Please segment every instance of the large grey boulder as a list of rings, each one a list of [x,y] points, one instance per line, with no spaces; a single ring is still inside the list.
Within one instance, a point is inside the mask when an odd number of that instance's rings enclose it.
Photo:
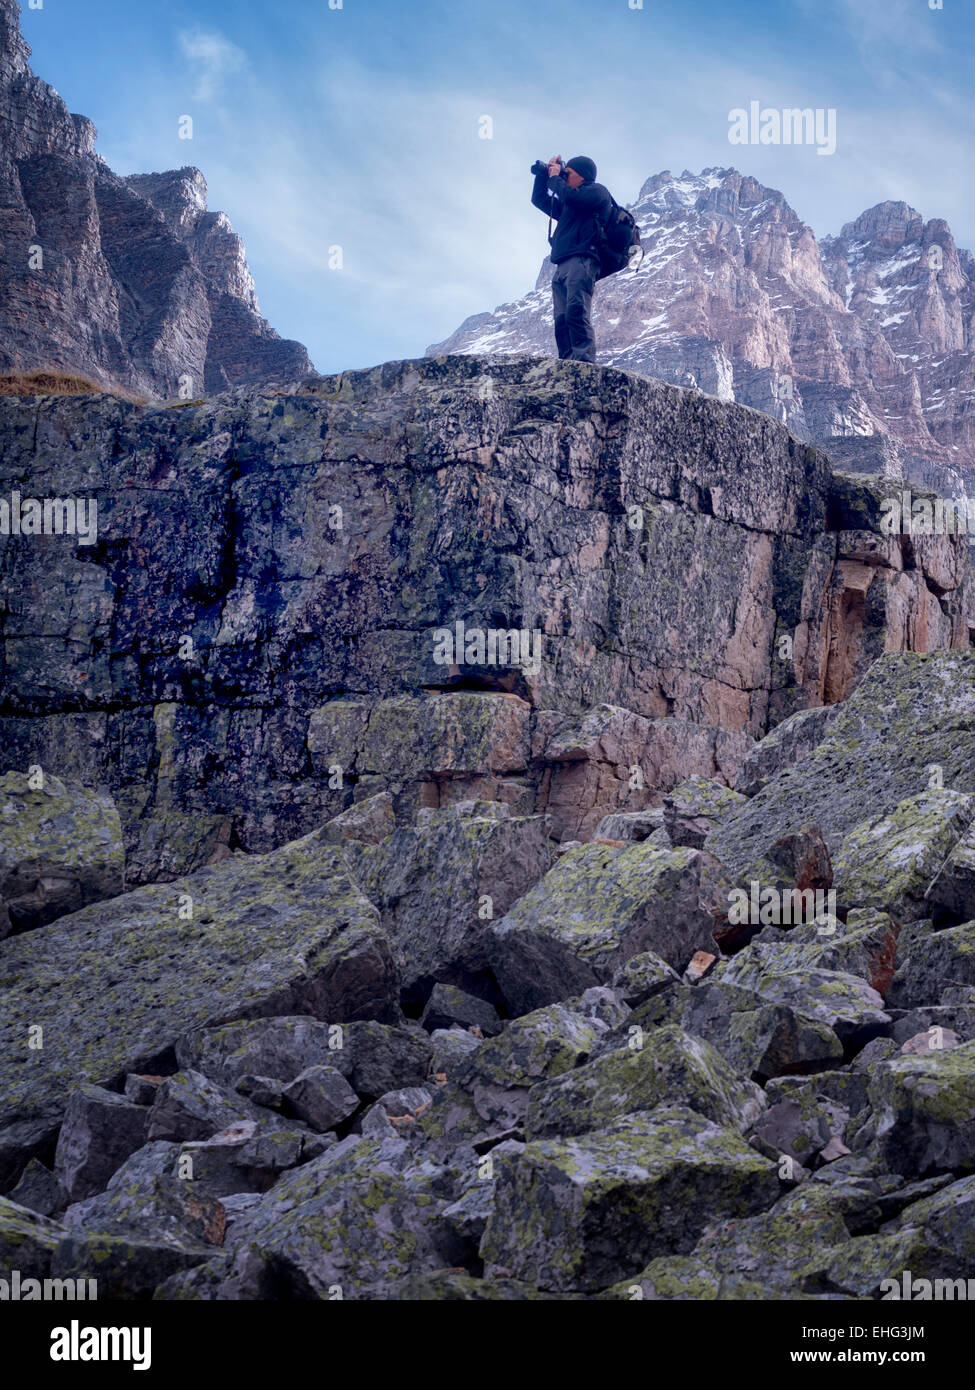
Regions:
[[[110,794],[67,785],[41,768],[29,775],[11,771],[0,777],[0,940],[9,933],[41,926],[87,905],[123,892],[124,850],[120,818]]]
[[[719,1127],[685,1107],[675,1105],[620,1120],[605,1129],[567,1140],[543,1139],[530,1143],[518,1154],[500,1156],[494,1203],[480,1247],[489,1277],[513,1277],[548,1290],[596,1291],[642,1269],[655,1255],[688,1253],[708,1220],[750,1215],[771,1205],[780,1193],[776,1167],[749,1147],[735,1131]]]
[[[353,877],[365,895],[379,908],[383,925],[396,946],[403,987],[420,993],[434,981],[461,984],[488,969],[487,930],[492,920],[499,919],[520,896],[544,876],[552,860],[545,817],[514,817],[502,814],[497,803],[472,803],[435,811],[414,827],[403,827],[376,845],[348,841],[344,850]]]
[[[49,1275],[54,1252],[63,1233],[61,1224],[5,1198],[0,1197],[0,1268],[4,1269],[6,1278],[14,1269],[19,1270],[22,1278],[44,1279]]]
[[[841,909],[875,907],[889,912],[900,922],[921,920],[931,913],[930,887],[975,816],[975,796],[948,789],[928,789],[899,803],[892,812],[861,822],[845,835],[834,856],[834,886]]]
[[[906,1008],[937,1005],[945,992],[953,986],[975,986],[975,920],[956,927],[939,931],[928,930],[913,939],[906,957],[895,975],[890,989],[889,998],[893,1005]]]
[[[356,1020],[346,1023],[328,1023],[309,1017],[290,1016],[244,1020],[191,1032],[178,1039],[175,1052],[182,1067],[194,1069],[225,1085],[236,1087],[249,1076],[288,1084],[309,1068],[321,1065],[337,1069],[359,1095],[373,1098],[398,1087],[423,1084],[431,1067],[432,1043],[418,1026],[390,1026],[374,1020]]]
[[[177,1073],[161,1085],[149,1114],[146,1138],[151,1141],[204,1140],[243,1120],[260,1120],[261,1111],[242,1095],[218,1084],[199,1073],[190,1070]]]
[[[394,1278],[455,1265],[467,1246],[441,1214],[448,1203],[437,1169],[412,1161],[407,1142],[394,1136],[382,1139],[351,1136],[329,1152],[281,1178],[279,1182],[242,1216],[232,1233],[231,1267],[215,1267],[217,1297],[362,1298],[376,1298]]]
[[[740,1074],[762,1080],[800,1069],[814,1071],[839,1065],[845,1056],[842,1042],[827,1021],[804,1009],[801,997],[791,1002],[766,998],[754,989],[728,983],[718,976],[680,994],[672,1012],[684,1030],[707,1041],[726,1058]]]
[[[957,841],[927,889],[927,898],[930,908],[941,907],[964,921],[971,920],[975,915],[975,824],[972,824]]]
[[[755,795],[764,785],[786,769],[800,762],[822,742],[838,709],[837,705],[825,705],[812,708],[799,710],[775,726],[770,733],[754,744],[745,757],[744,764],[734,784],[735,790],[748,797]]]
[[[84,1082],[103,1084],[132,1072],[153,1072],[181,1035],[193,1029],[261,1015],[307,1013],[328,1022],[398,1016],[398,982],[390,947],[375,910],[350,881],[339,848],[306,839],[263,857],[234,859],[172,883],[144,887],[0,944],[0,1127],[63,1112],[71,1087]],[[25,1046],[34,1037],[42,1046]]]
[[[975,764],[971,757],[970,730],[975,713],[975,650],[950,650],[923,655],[904,652],[882,656],[872,666],[829,723],[823,741],[800,762],[777,773],[742,806],[731,812],[709,836],[705,846],[741,881],[762,877],[765,854],[774,842],[809,822],[818,825],[832,857],[838,853],[845,838],[858,826],[893,816],[900,804],[929,790],[932,796],[940,789],[968,795],[975,793]]]
[[[150,1111],[119,1095],[96,1086],[84,1085],[73,1092],[67,1106],[56,1150],[54,1172],[67,1202],[74,1202],[102,1190],[121,1163],[146,1142]]]
[[[291,1111],[318,1132],[325,1133],[334,1129],[359,1108],[359,1098],[337,1069],[326,1066],[316,1066],[307,1069],[284,1088],[283,1095]]]
[[[872,1142],[886,1169],[909,1176],[936,1172],[966,1173],[975,1169],[975,1041],[950,1049],[932,1048],[920,1053],[897,1056],[872,1068],[868,1084],[871,1112],[868,1124],[857,1138],[857,1148]]]
[[[610,980],[618,967],[637,954],[651,950],[676,970],[683,970],[697,950],[717,951],[712,931],[727,903],[727,887],[713,858],[689,847],[667,851],[639,842],[621,848],[593,843],[565,853],[541,883],[524,895],[501,921],[493,924],[487,936],[487,949],[497,980],[512,1012],[520,1014]]]
[[[688,846],[699,849],[703,847],[709,833],[737,806],[743,805],[746,799],[743,795],[712,779],[693,775],[668,792],[663,799],[663,824],[670,842],[675,847]]]
[[[650,1111],[679,1097],[682,1103],[716,1123],[743,1130],[757,1121],[766,1103],[760,1087],[736,1074],[723,1056],[702,1039],[693,1037],[671,1024],[648,1032],[640,1047],[623,1047],[605,1054],[554,1079],[536,1084],[529,1092],[524,1131],[529,1139],[563,1137],[600,1129],[625,1116]]]

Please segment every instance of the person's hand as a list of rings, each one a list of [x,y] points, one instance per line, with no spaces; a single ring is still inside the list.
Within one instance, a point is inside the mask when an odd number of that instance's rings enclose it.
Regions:
[[[554,156],[549,160],[548,171],[550,177],[559,175],[562,170],[562,161],[561,156]]]

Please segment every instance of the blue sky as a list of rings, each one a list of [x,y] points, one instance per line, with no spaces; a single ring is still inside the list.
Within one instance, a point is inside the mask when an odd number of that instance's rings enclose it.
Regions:
[[[34,51],[33,70],[99,127],[98,152],[122,174],[196,165],[208,178],[210,208],[226,211],[245,241],[263,312],[280,334],[305,342],[319,371],[332,371],[421,354],[468,316],[519,296],[532,287],[546,249],[545,220],[529,205],[529,167],[535,156],[590,154],[619,202],[633,201],[644,178],[659,171],[734,166],[780,190],[820,237],[879,201],[898,198],[949,223],[959,245],[975,247],[971,74],[975,23],[972,0],[848,0],[726,0],[722,3],[639,0],[386,0],[250,0],[48,0],[34,11],[22,0],[24,34]],[[732,146],[728,140],[728,111],[756,99],[765,107],[836,108],[837,150],[827,157],[808,146]],[[193,140],[179,139],[179,118],[193,116]],[[342,269],[329,269],[329,246],[342,246]]]

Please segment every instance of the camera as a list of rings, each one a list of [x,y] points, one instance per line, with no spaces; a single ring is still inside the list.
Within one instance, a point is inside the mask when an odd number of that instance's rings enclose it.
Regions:
[[[543,173],[547,173],[548,169],[548,161],[536,160],[532,166],[530,172],[536,176]],[[563,166],[560,165],[560,171]]]

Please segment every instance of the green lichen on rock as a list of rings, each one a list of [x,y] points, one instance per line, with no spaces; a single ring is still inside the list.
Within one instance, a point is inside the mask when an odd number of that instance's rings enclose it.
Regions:
[[[63,1229],[59,1223],[20,1206],[5,1197],[0,1197],[0,1277],[9,1279],[12,1270],[19,1270],[23,1278],[45,1278],[49,1274],[52,1255],[63,1233]]]
[[[890,812],[878,818],[861,822],[846,834],[833,858],[834,884],[841,906],[874,907],[889,911],[902,921],[921,918],[931,912],[925,894],[958,840],[967,829],[975,813],[975,796],[946,789],[930,789],[903,800]]]
[[[28,775],[10,771],[0,778],[0,939],[10,931],[37,927],[93,902],[120,894],[123,888],[124,854],[121,821],[112,797],[105,792],[69,785],[40,769]]]
[[[975,713],[975,651],[958,649],[927,654],[899,653],[882,656],[872,665],[851,695],[837,710],[821,743],[800,762],[779,771],[742,807],[734,811],[711,833],[705,845],[736,878],[747,878],[770,844],[810,822],[819,826],[832,856],[837,853],[845,836],[864,821],[876,822],[895,811],[899,804],[925,791],[931,784],[965,794],[975,794],[975,769],[971,757],[971,728]]]
[[[716,1126],[685,1107],[673,1106],[618,1121],[606,1129],[563,1141],[542,1139],[528,1144],[522,1153],[500,1158],[494,1206],[480,1246],[487,1276],[520,1278],[546,1289],[597,1292],[641,1271],[654,1256],[689,1253],[707,1220],[749,1215],[770,1206],[780,1191],[775,1167],[749,1147],[734,1131]]]
[[[678,1096],[686,1106],[716,1123],[742,1129],[755,1122],[764,1107],[764,1098],[758,1086],[736,1075],[724,1057],[702,1039],[691,1036],[672,1024],[650,1031],[639,1048],[623,1047],[608,1053],[553,1080],[534,1086],[530,1092],[524,1130],[529,1139],[572,1135],[605,1128],[615,1120],[669,1103]]]
[[[0,945],[0,1122],[9,1122],[67,1102],[67,1092],[80,1081],[103,1082],[144,1067],[190,1029],[270,1013],[309,1013],[329,1021],[392,1016],[398,1008],[398,983],[390,946],[374,909],[351,882],[340,851],[309,836],[264,857],[236,858],[171,883],[144,887]],[[32,1038],[40,1028],[43,1046],[31,1046]]]
[[[593,843],[566,852],[540,883],[525,893],[502,920],[492,925],[487,941],[488,957],[509,1003],[520,1013],[606,981],[629,957],[651,949],[674,968],[684,969],[697,949],[717,950],[712,934],[718,905],[728,889],[714,860],[689,847],[662,851],[646,842],[617,847]]]
[[[912,1175],[948,1171],[964,1173],[975,1169],[975,1041],[950,1049],[898,1056],[871,1069],[868,1091],[873,1118],[874,1140],[881,1160],[890,1171]]]

